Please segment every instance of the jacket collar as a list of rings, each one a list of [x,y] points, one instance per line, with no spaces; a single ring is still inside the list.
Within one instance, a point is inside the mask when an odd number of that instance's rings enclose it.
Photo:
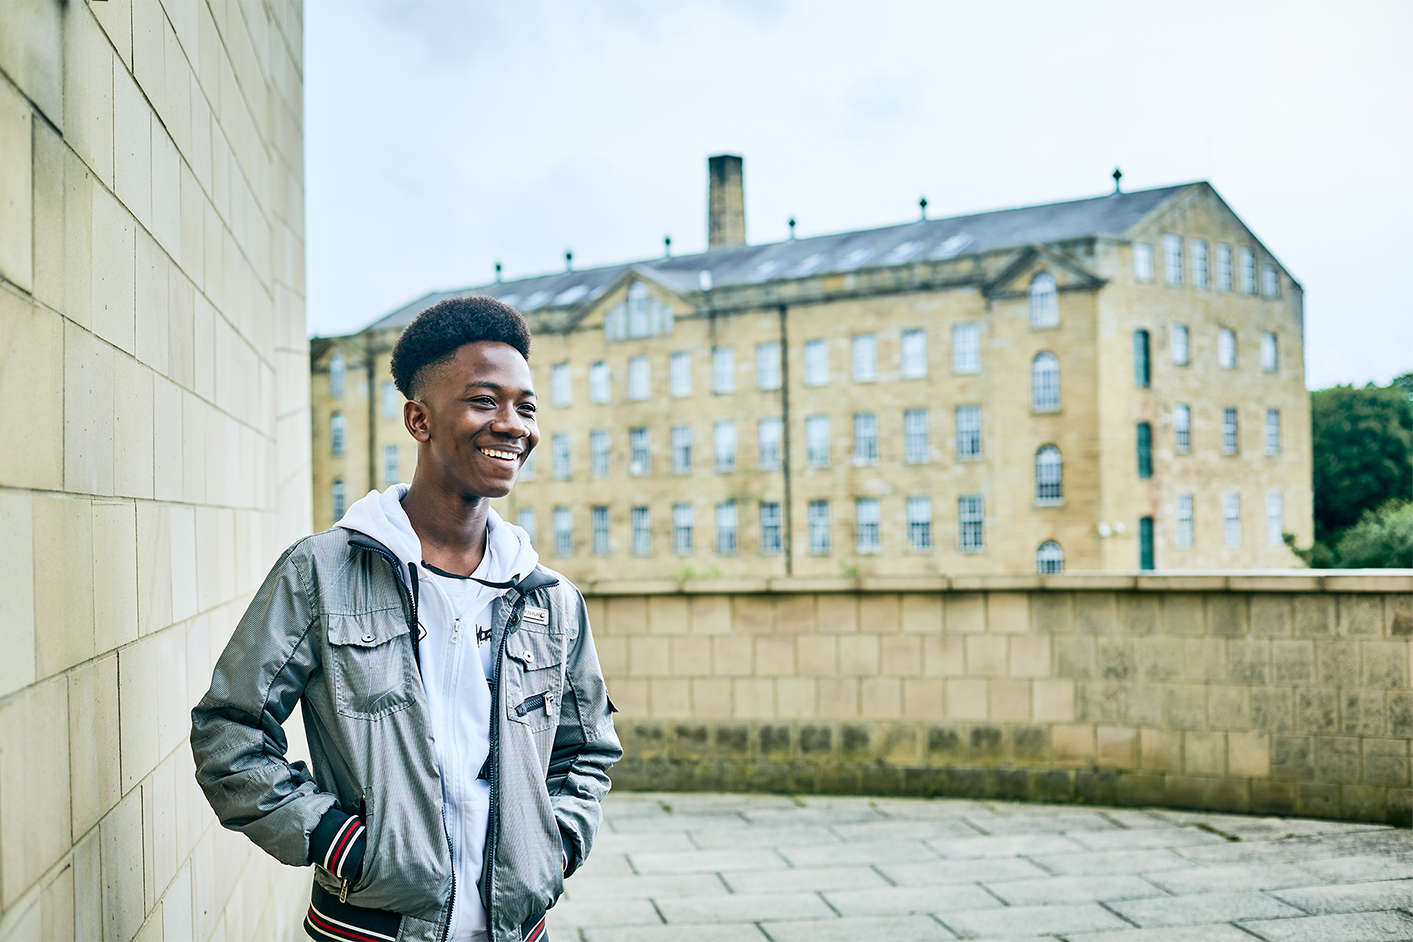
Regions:
[[[535,590],[552,586],[558,584],[558,579],[542,566],[537,564],[532,571],[512,584],[509,588],[523,595]],[[396,556],[391,549],[379,541],[359,531],[349,530],[349,545],[380,553],[396,561]]]

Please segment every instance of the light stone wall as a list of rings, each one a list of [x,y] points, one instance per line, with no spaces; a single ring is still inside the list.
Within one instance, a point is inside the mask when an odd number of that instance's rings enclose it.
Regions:
[[[627,756],[613,772],[616,788],[753,790],[962,796],[1158,805],[1411,823],[1410,750],[1413,724],[1413,571],[1377,574],[1152,575],[1088,574],[870,579],[739,579],[681,589],[670,583],[599,582],[582,585]]]
[[[219,828],[195,782],[187,737],[190,713],[240,612],[280,549],[309,528],[308,348],[304,315],[301,10],[298,0],[14,0],[0,6],[0,428],[0,647],[0,939],[149,940],[295,938],[308,874],[279,867],[241,836]]]

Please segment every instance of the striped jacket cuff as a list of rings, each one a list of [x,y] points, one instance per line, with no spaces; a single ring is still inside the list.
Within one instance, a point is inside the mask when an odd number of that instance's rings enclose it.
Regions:
[[[338,879],[356,880],[361,873],[366,847],[366,830],[362,818],[348,815],[332,807],[321,819],[310,835],[310,862],[322,867]]]

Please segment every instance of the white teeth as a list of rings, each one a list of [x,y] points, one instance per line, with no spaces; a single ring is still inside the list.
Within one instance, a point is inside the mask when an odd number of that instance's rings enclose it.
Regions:
[[[513,460],[517,455],[513,452],[508,452],[490,449],[486,449],[482,448],[481,451],[489,456],[505,460]]]

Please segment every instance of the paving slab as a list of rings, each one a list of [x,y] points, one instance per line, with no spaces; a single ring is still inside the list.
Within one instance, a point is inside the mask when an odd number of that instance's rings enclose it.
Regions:
[[[1141,928],[1228,922],[1242,920],[1302,915],[1301,910],[1259,891],[1246,890],[1157,897],[1109,902],[1108,907]]]
[[[1406,859],[1384,855],[1357,855],[1357,856],[1316,859],[1305,862],[1299,865],[1321,883],[1350,883],[1413,878],[1413,859]]]
[[[1049,876],[1048,872],[1030,861],[1019,857],[989,857],[973,859],[940,859],[909,864],[877,865],[876,869],[888,880],[900,886],[930,886],[949,883],[1017,880]]]
[[[1100,905],[1093,903],[1055,905],[1002,907],[991,909],[939,913],[938,917],[945,926],[964,937],[989,936],[994,937],[1065,934],[1097,929],[1126,928],[1131,926]]]
[[[757,922],[764,920],[782,920],[832,917],[836,914],[817,893],[773,893],[769,894],[733,894],[719,898],[686,898],[654,901],[667,923]]]
[[[951,858],[1037,856],[1057,854],[1068,855],[1084,852],[1083,846],[1063,835],[1038,833],[1026,833],[956,839],[934,839],[927,842],[938,854]]]
[[[1066,942],[1254,942],[1251,934],[1231,924],[1209,924],[1207,925],[1164,928],[1131,929],[1069,934],[1065,936]]]
[[[1384,940],[1399,940],[1403,942],[1413,938],[1413,917],[1403,911],[1335,914],[1248,922],[1240,924],[1248,931],[1269,942],[1333,942],[1338,939],[1353,942],[1380,942]]]
[[[830,906],[842,916],[916,914],[955,910],[1000,907],[1002,903],[979,886],[967,884],[953,884],[933,887],[888,887],[877,889],[827,892],[823,894]]]
[[[835,830],[823,825],[808,825],[799,827],[752,828],[748,836],[734,828],[716,830],[706,829],[695,829],[687,833],[692,843],[703,849],[731,848],[740,847],[744,840],[757,847],[782,847],[827,844],[839,844],[843,839]]]
[[[1102,876],[1112,874],[1135,873],[1139,874],[1191,867],[1191,862],[1170,849],[1148,849],[1128,851],[1100,851],[1064,854],[1025,854],[1041,867],[1055,874]]]
[[[999,882],[986,881],[984,885],[989,892],[1009,905],[1023,905],[1085,902],[1161,896],[1165,893],[1151,882],[1135,876],[1113,875],[1100,879],[1084,876],[1051,877]]]
[[[1264,890],[1308,886],[1319,880],[1308,870],[1289,864],[1275,864],[1263,865],[1240,863],[1164,871],[1147,874],[1145,879],[1174,895],[1249,889]]]
[[[793,865],[802,867],[844,864],[883,864],[931,859],[937,856],[926,844],[916,841],[858,841],[842,843],[838,845],[822,845],[780,848],[778,852]]]
[[[743,893],[795,892],[817,892],[842,889],[868,889],[891,886],[890,882],[875,868],[864,866],[817,867],[768,871],[730,871],[719,874],[720,879],[734,892]]]
[[[750,922],[724,925],[682,925],[643,927],[593,928],[581,930],[584,942],[767,942],[768,938],[760,928]],[[552,923],[547,926],[551,940],[558,942],[562,938],[574,939],[579,936],[557,933]]]
[[[859,917],[819,920],[763,923],[760,928],[774,942],[860,942],[864,940],[905,940],[909,942],[929,942],[933,940],[952,940],[958,938],[939,923],[925,916],[896,916],[892,917]]]
[[[1274,895],[1292,905],[1313,914],[1346,913],[1360,911],[1399,909],[1413,907],[1413,880],[1392,880],[1386,881],[1340,884],[1329,886],[1298,888],[1275,891]]]
[[[1067,837],[1092,850],[1145,849],[1167,847],[1171,848],[1184,846],[1225,842],[1226,838],[1192,827],[1150,827],[1139,829],[1120,829],[1067,833]]]

